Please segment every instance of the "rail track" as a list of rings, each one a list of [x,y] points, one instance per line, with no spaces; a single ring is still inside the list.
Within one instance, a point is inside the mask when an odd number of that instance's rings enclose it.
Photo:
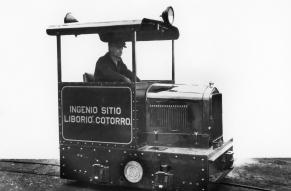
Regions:
[[[264,191],[273,191],[275,190],[263,188],[249,185],[241,184],[226,182],[221,182],[217,183],[211,183],[217,185],[221,185],[234,188],[242,188],[239,190],[245,191],[241,189],[245,189],[247,191],[255,190]]]

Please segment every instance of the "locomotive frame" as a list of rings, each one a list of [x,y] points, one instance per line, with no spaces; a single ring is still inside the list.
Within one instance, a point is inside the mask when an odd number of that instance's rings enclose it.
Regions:
[[[132,187],[137,188],[157,190],[206,190],[210,181],[217,181],[232,169],[233,159],[233,139],[224,142],[222,128],[222,95],[211,83],[206,86],[196,85],[188,86],[175,83],[174,41],[179,38],[179,30],[168,22],[146,19],[129,21],[93,23],[67,23],[63,25],[52,26],[47,29],[47,34],[56,36],[57,42],[58,90],[59,133],[60,153],[60,174],[61,178],[78,180],[102,185]],[[102,42],[107,42],[113,33],[124,40],[132,43],[132,71],[136,78],[136,41],[167,40],[172,40],[172,79],[161,81],[146,81],[136,82],[135,77],[132,84],[117,82],[93,82],[88,78],[88,74],[83,75],[85,82],[62,82],[61,57],[61,35],[69,35],[98,34]],[[115,113],[106,112],[106,107],[114,107]],[[83,114],[76,117],[72,114]]]

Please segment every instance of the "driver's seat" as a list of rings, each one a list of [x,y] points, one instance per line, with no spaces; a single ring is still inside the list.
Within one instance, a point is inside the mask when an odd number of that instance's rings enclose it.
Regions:
[[[83,76],[83,82],[94,82],[95,81],[94,76],[93,74],[88,73],[84,73]]]

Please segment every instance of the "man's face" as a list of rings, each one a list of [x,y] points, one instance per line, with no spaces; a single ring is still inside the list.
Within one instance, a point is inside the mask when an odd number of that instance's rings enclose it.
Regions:
[[[123,47],[111,46],[110,45],[109,50],[112,56],[114,56],[120,58],[122,54],[123,50]]]

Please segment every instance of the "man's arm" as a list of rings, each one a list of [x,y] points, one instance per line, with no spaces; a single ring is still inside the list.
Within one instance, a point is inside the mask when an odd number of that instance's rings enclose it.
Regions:
[[[125,76],[133,81],[133,76],[134,78],[133,71],[132,73],[122,61],[122,71],[121,69],[122,73],[122,74],[126,75]],[[136,75],[136,79],[138,83],[140,80]]]

